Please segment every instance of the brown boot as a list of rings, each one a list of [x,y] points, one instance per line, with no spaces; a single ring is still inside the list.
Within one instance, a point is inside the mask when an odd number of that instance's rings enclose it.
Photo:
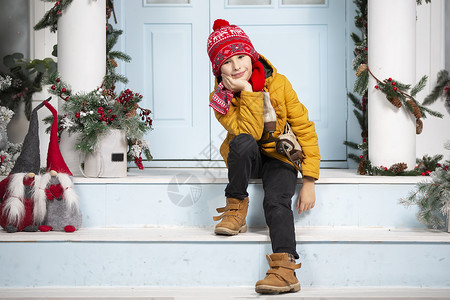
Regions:
[[[296,292],[300,290],[300,284],[295,274],[294,270],[300,268],[302,264],[296,264],[294,258],[291,254],[285,253],[275,253],[271,255],[266,255],[267,260],[271,268],[267,271],[265,279],[260,280],[256,283],[255,290],[258,293],[268,294],[290,292]]]
[[[215,226],[215,234],[226,235],[236,235],[241,232],[247,232],[246,218],[248,207],[249,200],[247,196],[244,200],[241,200],[233,198],[226,198],[226,207],[218,208],[217,211],[218,213],[222,213],[222,215],[213,217],[214,222],[215,221],[223,220]]]

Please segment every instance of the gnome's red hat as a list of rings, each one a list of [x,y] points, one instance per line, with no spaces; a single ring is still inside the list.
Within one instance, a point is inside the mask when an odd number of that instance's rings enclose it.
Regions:
[[[54,107],[46,100],[44,103],[46,107],[50,110],[53,115],[54,119],[51,128],[50,139],[47,156],[47,166],[46,171],[49,172],[53,170],[59,173],[64,173],[73,176],[73,175],[66,164],[60,150],[58,142],[58,124],[57,113]]]

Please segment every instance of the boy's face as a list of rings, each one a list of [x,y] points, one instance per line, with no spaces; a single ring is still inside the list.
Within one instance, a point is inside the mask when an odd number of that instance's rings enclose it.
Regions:
[[[252,62],[250,56],[243,54],[240,54],[233,56],[224,62],[221,67],[221,73],[224,75],[230,76],[234,79],[242,79],[248,81],[252,74]]]

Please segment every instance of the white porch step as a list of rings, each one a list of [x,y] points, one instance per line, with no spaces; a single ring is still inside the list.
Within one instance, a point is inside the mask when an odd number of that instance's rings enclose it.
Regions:
[[[12,234],[0,231],[0,243],[5,242],[195,242],[210,243],[214,242],[223,243],[251,243],[255,242],[270,243],[268,230],[264,228],[249,228],[248,232],[233,236],[214,235],[212,227],[166,227],[150,228],[83,228],[72,233],[58,232],[54,231],[46,232],[20,232]],[[353,242],[362,243],[439,243],[450,244],[450,234],[439,230],[423,229],[374,228],[362,227],[296,227],[296,238],[298,243],[333,242],[349,243]]]
[[[251,286],[259,279],[263,278],[268,267],[264,255],[272,252],[266,230],[250,228],[250,232],[232,237],[215,236],[210,228],[107,228],[101,229],[83,229],[71,234],[61,232],[0,234],[0,264],[5,272],[0,272],[1,287],[8,288],[67,286],[103,286],[116,287],[120,286],[163,287],[218,287]],[[450,288],[450,235],[441,231],[374,228],[320,228],[304,227],[297,229],[297,247],[303,266],[297,272],[303,287],[411,287]]]
[[[196,226],[205,227],[213,225],[212,216],[217,215],[216,208],[225,205],[224,190],[227,183],[227,170],[222,168],[209,169],[195,168],[180,169],[164,168],[148,168],[143,171],[132,170],[126,178],[74,178],[75,186],[79,194],[83,217],[83,227],[93,228],[116,227],[140,227],[144,226],[157,227],[183,226],[190,227]],[[338,170],[326,169],[321,171],[321,176],[316,185],[316,207],[300,216],[295,213],[295,226],[347,226],[403,228],[425,228],[416,219],[415,214],[417,207],[407,208],[399,204],[400,198],[406,197],[418,181],[427,180],[423,177],[400,177],[364,176],[356,175],[356,170]],[[252,180],[248,189],[250,201],[247,223],[252,227],[265,227],[265,222],[262,205],[263,191],[261,180]]]
[[[232,237],[215,236],[213,232],[215,209],[224,205],[224,190],[227,182],[225,169],[180,169],[148,168],[144,172],[132,170],[127,178],[74,178],[83,215],[83,228],[73,233],[55,232],[19,233],[9,234],[0,230],[0,282],[0,296],[31,291],[59,291],[64,290],[87,293],[105,290],[122,291],[112,295],[127,297],[137,291],[149,291],[157,297],[208,299],[209,292],[217,288],[221,291],[230,290],[229,298],[256,298],[252,287],[257,280],[263,278],[268,266],[264,256],[272,252],[262,208],[263,188],[260,180],[253,180],[249,186],[250,204],[247,220],[250,232]],[[426,229],[415,217],[416,208],[405,208],[397,202],[412,190],[417,182],[426,179],[421,177],[380,177],[360,176],[353,170],[321,170],[321,177],[316,186],[317,206],[311,211],[295,216],[297,247],[303,267],[297,272],[305,291],[313,291],[307,298],[339,297],[341,288],[352,296],[352,289],[382,292],[362,295],[382,298],[383,291],[416,291],[419,300],[423,291],[433,291],[430,295],[441,295],[450,289],[450,234]],[[313,294],[320,287],[326,287],[332,294]],[[186,288],[186,294],[172,294],[180,287]],[[199,288],[198,297],[189,294]],[[399,298],[411,295],[399,293]],[[139,297],[149,296],[138,293]]]
[[[366,299],[370,300],[381,299],[385,300],[389,299],[428,300],[432,299],[439,300],[450,299],[450,289],[410,288],[395,287],[391,288],[373,288],[369,287],[355,288],[302,288],[301,292],[288,294],[272,295],[260,295],[255,292],[253,286],[247,287],[218,288],[202,287],[191,288],[181,287],[152,288],[148,287],[79,287],[75,288],[71,287],[38,288],[12,289],[0,289],[0,299],[58,299],[62,300],[67,299],[127,299],[176,300],[180,299],[187,300],[192,300],[203,299],[207,300],[234,299],[268,299],[272,300],[283,299],[320,299],[324,300],[345,299]]]

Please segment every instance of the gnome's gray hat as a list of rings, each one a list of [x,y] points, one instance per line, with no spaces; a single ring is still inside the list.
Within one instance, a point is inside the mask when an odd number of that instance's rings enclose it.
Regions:
[[[17,159],[16,163],[10,173],[10,174],[19,173],[31,173],[39,174],[40,168],[40,158],[39,135],[39,126],[38,122],[37,111],[44,106],[44,101],[37,106],[33,110],[31,116],[27,135],[25,137],[23,144],[21,153]]]

